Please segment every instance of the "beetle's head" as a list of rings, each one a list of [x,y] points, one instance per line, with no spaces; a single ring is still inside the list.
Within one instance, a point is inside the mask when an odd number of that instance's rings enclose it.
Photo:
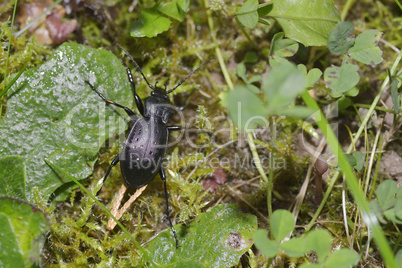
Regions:
[[[166,90],[155,86],[155,87],[151,93],[151,96],[146,98],[144,101],[145,108],[144,111],[144,117],[151,117],[160,119],[162,122],[166,124],[170,116],[172,111],[175,107],[171,105],[168,97],[166,93]]]
[[[165,89],[160,88],[162,87],[157,87],[155,84],[155,88],[154,86],[152,93],[151,91],[151,96],[155,97],[162,100],[168,100],[167,92],[166,91],[166,86]]]

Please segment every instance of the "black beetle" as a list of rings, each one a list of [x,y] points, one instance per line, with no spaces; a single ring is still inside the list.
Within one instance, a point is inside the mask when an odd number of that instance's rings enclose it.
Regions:
[[[203,63],[189,74],[171,90],[167,91],[155,85],[155,87],[149,83],[138,65],[128,52],[124,48],[117,44],[130,58],[148,85],[152,90],[151,95],[144,100],[144,104],[136,92],[132,74],[129,68],[123,62],[134,95],[136,106],[142,117],[138,118],[133,111],[126,107],[105,98],[89,81],[85,81],[107,104],[111,104],[124,109],[127,114],[135,121],[125,142],[122,152],[114,158],[103,179],[102,186],[95,195],[98,196],[103,186],[113,167],[120,161],[121,172],[128,186],[135,188],[139,188],[149,183],[159,173],[164,184],[164,188],[166,204],[166,214],[176,242],[176,247],[178,247],[178,240],[169,215],[168,196],[166,184],[166,177],[161,166],[165,155],[167,144],[169,131],[175,131],[185,129],[185,127],[179,126],[166,126],[171,113],[172,107],[169,103],[167,94],[171,93],[196,71],[210,60],[210,59]],[[88,223],[92,215],[94,206],[92,208],[91,213],[83,227]]]

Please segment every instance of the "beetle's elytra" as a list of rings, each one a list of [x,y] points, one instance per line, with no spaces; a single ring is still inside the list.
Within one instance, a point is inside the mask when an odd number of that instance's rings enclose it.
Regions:
[[[126,140],[121,153],[114,158],[103,179],[102,188],[113,167],[120,161],[121,172],[127,185],[134,188],[139,188],[149,183],[159,173],[164,184],[165,197],[166,203],[166,214],[175,239],[176,247],[178,247],[178,240],[169,215],[168,196],[166,185],[166,177],[161,166],[165,155],[169,133],[171,131],[177,131],[185,128],[181,126],[166,126],[171,113],[172,107],[169,103],[167,95],[172,92],[177,88],[190,76],[197,70],[210,60],[203,63],[188,75],[172,89],[168,91],[159,87],[151,85],[148,81],[138,65],[128,52],[124,48],[117,44],[130,58],[148,85],[152,89],[151,96],[145,98],[144,104],[141,99],[137,94],[130,69],[123,63],[126,69],[129,82],[132,88],[136,105],[142,117],[136,120],[136,116],[134,112],[128,108],[105,98],[89,81],[84,81],[107,103],[124,109],[127,114],[135,121]],[[93,207],[91,213],[83,227],[88,223],[92,215]],[[101,189],[96,194],[98,197]]]

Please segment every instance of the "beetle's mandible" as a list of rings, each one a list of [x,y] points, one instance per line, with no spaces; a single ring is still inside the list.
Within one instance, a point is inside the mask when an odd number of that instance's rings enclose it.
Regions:
[[[155,87],[150,84],[141,70],[139,66],[127,51],[121,46],[117,44],[131,59],[149,87],[152,89],[151,96],[144,98],[144,104],[136,92],[132,74],[129,68],[123,63],[126,69],[129,82],[133,92],[136,105],[139,112],[142,116],[135,121],[126,140],[121,153],[114,158],[103,179],[102,186],[95,195],[98,196],[103,186],[113,167],[120,161],[121,172],[127,185],[134,188],[139,188],[149,183],[159,173],[164,184],[164,188],[166,205],[166,214],[175,239],[176,247],[178,247],[178,239],[169,215],[168,196],[166,184],[166,177],[162,165],[166,150],[169,132],[185,129],[185,127],[179,126],[166,126],[172,110],[170,106],[167,94],[171,93],[196,71],[210,60],[210,59],[203,63],[189,74],[171,90],[167,91],[155,85]],[[135,114],[131,109],[105,98],[89,81],[85,81],[107,104],[111,104],[123,109],[133,119],[137,118]],[[90,215],[85,223],[83,227],[88,223],[92,215],[94,206],[93,206]]]

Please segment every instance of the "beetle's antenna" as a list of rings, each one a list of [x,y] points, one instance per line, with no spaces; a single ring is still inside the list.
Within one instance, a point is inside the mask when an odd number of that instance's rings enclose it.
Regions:
[[[134,63],[137,69],[140,73],[146,82],[149,87],[153,90],[155,90],[155,89],[148,81],[143,73],[141,69],[137,63],[129,53],[126,49],[124,49],[119,43],[115,43],[125,52],[125,54],[129,56],[129,57]]]
[[[166,94],[168,94],[172,92],[176,89],[186,80],[195,72],[199,69],[204,65],[208,63],[209,61],[213,59],[213,57],[204,62],[199,66],[195,69],[189,74],[180,82],[172,89],[166,92]]]

